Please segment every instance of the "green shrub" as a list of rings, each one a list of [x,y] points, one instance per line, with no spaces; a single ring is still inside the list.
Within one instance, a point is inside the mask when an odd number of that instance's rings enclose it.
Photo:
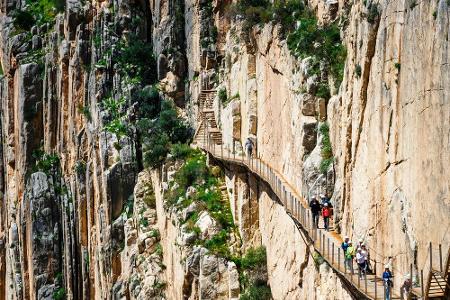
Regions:
[[[142,217],[139,222],[142,227],[147,227],[149,226],[149,222],[147,218],[143,217]]]
[[[401,68],[401,64],[399,63],[395,63],[394,66],[399,72]]]
[[[79,160],[75,163],[74,170],[78,176],[79,175],[84,176],[86,172],[86,162],[82,160]]]
[[[66,292],[64,288],[62,287],[59,288],[54,292],[53,297],[54,300],[62,300],[66,299]]]
[[[156,246],[155,252],[154,253],[159,256],[162,256],[163,254],[163,249],[161,244],[159,242]]]
[[[267,300],[272,299],[272,296],[270,287],[266,285],[252,284],[245,291],[240,297],[240,300]]]
[[[359,78],[361,77],[362,71],[361,67],[358,63],[358,65],[356,65],[355,70],[355,75]]]
[[[133,216],[134,204],[134,195],[130,195],[127,200],[124,206],[123,211],[125,213],[127,213],[127,218],[131,218]]]
[[[235,260],[236,265],[241,268],[245,270],[246,269],[254,269],[266,265],[266,251],[265,247],[259,247],[257,248],[250,248],[247,252],[242,258]]]
[[[173,145],[170,151],[171,154],[173,159],[176,159],[174,160],[180,159],[184,160],[190,156],[193,151],[193,150],[190,146],[186,144],[177,143]]]
[[[18,33],[27,31],[31,30],[32,26],[34,26],[35,22],[34,16],[30,13],[31,12],[18,10],[14,12],[13,16],[14,20],[13,23],[16,28],[19,32]]]
[[[321,173],[326,174],[329,168],[333,163],[334,159],[332,156],[331,158],[323,159],[322,160],[319,168]]]
[[[63,276],[62,272],[59,272],[55,274],[55,283],[58,285],[62,285],[63,283]]]
[[[156,61],[153,52],[152,45],[141,40],[135,36],[131,36],[128,42],[122,41],[119,45],[119,53],[117,57],[117,63],[120,70],[131,78],[136,78],[141,84],[152,84],[157,80],[156,75]]]
[[[47,23],[53,24],[56,16],[58,12],[63,12],[65,7],[65,0],[26,0],[27,6],[28,4],[27,10],[34,18],[37,25],[41,25]]]
[[[59,169],[60,165],[60,160],[58,155],[56,154],[52,154],[46,153],[42,148],[37,150],[33,151],[32,157],[33,157],[35,161],[35,165],[33,169],[34,172],[40,171],[45,173],[50,176],[52,172],[56,172]]]
[[[378,9],[378,7],[376,3],[371,3],[369,7],[368,8],[367,20],[370,24],[374,24],[379,17],[380,13]]]
[[[324,174],[327,172],[330,166],[333,162],[334,160],[333,156],[331,143],[329,135],[329,127],[327,123],[323,123],[319,128],[319,130],[322,135],[322,143],[321,152],[322,160],[320,166],[320,171]]]
[[[186,143],[191,139],[192,132],[188,125],[181,119],[178,116],[173,104],[167,101],[162,101],[161,110],[157,119],[153,120],[143,119],[138,122],[138,129],[141,133],[144,153],[144,162],[146,167],[154,168],[162,164],[166,158],[173,144]]]
[[[231,257],[230,250],[228,244],[229,234],[227,230],[223,229],[221,231],[204,242],[203,246],[213,253],[214,254],[222,257],[229,258]]]
[[[323,263],[324,263],[324,259],[319,253],[315,251],[313,254],[313,259],[315,263],[315,264],[317,267]]]
[[[158,132],[153,135],[144,137],[143,142],[143,153],[144,165],[147,167],[153,168],[161,165],[165,160],[170,150],[170,140],[167,134]]]
[[[330,98],[330,90],[328,84],[324,83],[319,83],[317,90],[315,95],[320,98],[323,98],[327,100]]]
[[[138,103],[138,118],[146,118],[153,119],[157,117],[161,109],[161,104],[159,94],[159,89],[157,85],[150,85],[134,93],[132,97],[133,102]]]
[[[218,96],[219,100],[222,104],[226,104],[228,101],[227,92],[226,88],[220,88],[218,92]]]
[[[312,69],[314,74],[320,75],[320,64],[324,65],[328,74],[334,77],[337,86],[339,86],[343,78],[343,74],[346,55],[346,49],[341,43],[339,27],[334,23],[323,26],[319,26],[316,18],[313,12],[306,9],[300,13],[298,20],[300,24],[297,29],[292,32],[288,35],[287,43],[291,53],[300,58],[312,57]],[[319,90],[320,96],[326,99],[330,98],[329,89],[324,87],[328,84],[327,77],[320,78],[320,83]]]
[[[218,34],[218,30],[216,26],[212,26],[210,33],[210,37],[213,43],[216,43]]]
[[[84,105],[80,103],[78,106],[78,112],[85,116],[88,121],[90,122],[92,121],[92,117],[90,112],[89,107],[85,106]]]

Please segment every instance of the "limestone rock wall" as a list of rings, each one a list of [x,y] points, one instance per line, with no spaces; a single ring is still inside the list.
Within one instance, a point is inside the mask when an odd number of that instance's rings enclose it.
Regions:
[[[341,178],[342,188],[340,195],[343,207],[343,232],[352,232],[359,236],[368,236],[377,252],[396,257],[398,265],[403,268],[417,256],[419,269],[423,266],[428,242],[441,243],[448,250],[450,239],[448,231],[450,207],[449,196],[449,172],[445,165],[449,157],[449,122],[450,112],[448,99],[448,3],[442,1],[410,5],[401,1],[380,3],[380,17],[379,24],[370,25],[367,21],[352,17],[346,35],[353,38],[353,42],[348,44],[349,54],[346,79],[343,85],[341,97],[334,99],[328,109],[333,116],[331,120],[334,134],[333,143],[339,154],[337,175]],[[356,79],[352,71],[356,64],[362,65],[362,79]],[[351,15],[355,16],[367,9],[361,5],[352,7]],[[361,48],[357,44],[359,40],[363,41]],[[437,230],[429,232],[430,225]]]
[[[163,206],[169,172],[140,173],[143,161],[132,138],[118,138],[104,129],[108,116],[100,102],[114,91],[122,95],[131,95],[130,80],[113,67],[112,60],[121,38],[133,36],[152,44],[156,60],[155,74],[163,95],[174,100],[194,127],[198,124],[198,96],[202,88],[225,89],[226,99],[215,98],[214,109],[225,147],[240,152],[248,136],[255,141],[258,155],[281,173],[303,196],[328,192],[334,205],[336,229],[354,239],[364,238],[369,245],[373,257],[382,262],[393,255],[395,271],[407,274],[411,263],[416,271],[424,267],[427,256],[426,247],[430,241],[448,248],[450,239],[450,174],[447,167],[450,150],[448,43],[448,1],[309,1],[321,24],[340,17],[343,25],[342,38],[347,49],[344,80],[328,102],[314,96],[315,81],[308,58],[299,61],[290,54],[279,25],[270,22],[243,33],[241,20],[232,20],[226,15],[230,1],[76,1],[68,0],[51,25],[37,25],[27,30],[17,30],[14,23],[15,13],[26,6],[26,1],[2,0],[0,4],[0,57],[2,73],[0,84],[1,153],[0,172],[0,299],[52,299],[56,293],[64,293],[68,299],[235,298],[240,293],[236,267],[224,259],[207,253],[200,247],[185,247],[187,236],[177,221],[181,217]],[[350,297],[340,281],[325,265],[316,266],[301,235],[275,198],[257,178],[236,167],[224,166],[231,209],[242,241],[239,251],[262,245],[267,248],[269,281],[274,298],[325,299],[327,294],[342,300]],[[334,163],[324,177],[319,171],[323,137],[317,128],[325,122],[329,123]],[[59,157],[60,165],[49,173],[36,171],[36,149]]]
[[[249,44],[243,40],[239,22],[233,24],[226,36],[226,49],[220,71],[219,89],[226,88],[230,101],[224,105],[217,99],[217,117],[224,134],[225,147],[239,151],[248,136],[255,139],[259,156],[281,172],[294,187],[305,196],[328,192],[335,207],[335,224],[339,231],[355,240],[364,239],[369,245],[375,259],[383,265],[389,256],[394,257],[394,269],[403,275],[408,274],[412,263],[415,273],[426,265],[428,243],[441,244],[447,250],[449,245],[449,173],[445,165],[449,155],[449,116],[447,59],[448,55],[448,5],[445,1],[413,3],[398,1],[360,2],[350,5],[344,1],[330,5],[315,0],[309,4],[316,10],[320,23],[341,16],[345,21],[342,36],[347,52],[344,80],[339,90],[332,91],[333,96],[327,104],[309,94],[315,83],[308,73],[308,59],[301,61],[292,57],[276,25],[270,24],[254,27],[251,36],[254,42]],[[323,120],[329,123],[335,165],[324,177],[319,173],[321,138],[318,128]],[[370,4],[378,8],[373,21],[368,19]],[[435,230],[429,232],[430,222]],[[354,70],[361,67],[360,75]]]

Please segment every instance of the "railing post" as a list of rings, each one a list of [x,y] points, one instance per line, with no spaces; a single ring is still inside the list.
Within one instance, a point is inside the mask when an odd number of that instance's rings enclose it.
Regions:
[[[430,273],[433,267],[432,262],[432,243],[430,242],[429,250],[430,254],[429,256],[430,258]]]
[[[329,252],[330,248],[330,240],[328,236],[327,241],[327,254],[329,258],[330,256],[330,252],[329,254],[330,250]]]
[[[365,272],[364,274],[365,288],[365,292],[367,295],[367,276]]]
[[[359,267],[358,269],[358,273],[357,278],[358,276],[358,280],[357,285],[358,283],[358,288],[360,288],[360,281],[362,273]]]
[[[340,264],[341,260],[340,255],[340,249],[342,248],[337,248],[338,252],[338,270],[340,270]]]
[[[422,297],[425,298],[424,287],[424,283],[423,268],[421,271],[421,287]]]
[[[443,245],[439,244],[439,254],[440,272],[444,271],[443,270],[443,266],[442,255],[442,246]]]
[[[332,242],[332,263],[334,266],[334,253],[335,247],[334,246],[334,242]]]
[[[377,299],[377,289],[376,274],[377,274],[376,269],[376,263],[375,261],[374,272],[374,276],[375,274],[374,281],[374,286],[375,292],[374,290],[375,299]]]

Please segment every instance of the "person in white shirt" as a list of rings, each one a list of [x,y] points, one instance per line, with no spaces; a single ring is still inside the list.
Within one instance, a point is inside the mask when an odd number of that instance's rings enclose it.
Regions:
[[[367,251],[363,251],[362,247],[357,249],[356,257],[356,261],[358,265],[359,269],[359,275],[361,279],[363,275],[366,275],[367,259]]]

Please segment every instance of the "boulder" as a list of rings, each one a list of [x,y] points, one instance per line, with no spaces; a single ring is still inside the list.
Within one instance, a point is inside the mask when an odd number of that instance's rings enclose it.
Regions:
[[[210,216],[208,212],[204,211],[200,213],[198,221],[195,224],[195,226],[199,227],[201,232],[201,237],[202,239],[206,239],[211,237],[216,234],[220,231],[220,225]]]
[[[193,195],[195,195],[197,193],[197,189],[195,187],[191,186],[189,186],[186,191],[185,195],[186,199],[191,199]]]

